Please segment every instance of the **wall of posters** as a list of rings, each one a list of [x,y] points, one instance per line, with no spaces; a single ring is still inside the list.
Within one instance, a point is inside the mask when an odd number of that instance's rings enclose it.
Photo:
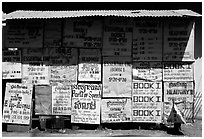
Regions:
[[[160,123],[162,119],[162,103],[162,82],[146,82],[136,81],[138,82],[133,82],[132,102],[132,106],[133,122],[137,122]]]
[[[66,85],[68,86],[52,86],[52,115],[71,115],[71,85]]]
[[[107,17],[103,20],[105,20],[103,40],[103,51],[102,55],[105,56],[131,56],[132,44],[132,31],[133,33],[132,19],[130,18],[112,17]]]
[[[131,99],[125,98],[122,98],[118,99],[102,99],[101,106],[101,113],[102,119],[101,117],[102,123],[110,123],[127,122],[132,122],[131,103]]]
[[[133,29],[133,60],[136,61],[162,61],[162,22],[160,21],[153,21],[147,20],[143,21],[136,19],[132,21],[134,26]]]
[[[71,119],[71,123],[76,123],[93,124],[100,124],[100,110],[101,98],[101,94],[102,86],[99,84],[79,84],[77,85],[72,85],[72,110]]]
[[[103,97],[131,97],[132,72],[132,68],[131,59],[130,57],[103,57]]]
[[[32,89],[33,89],[32,85],[28,84],[12,83],[7,83],[6,86],[5,96],[3,108],[3,113],[2,122],[5,123],[24,124],[28,125],[30,124],[31,116],[31,111],[32,105],[31,107],[32,101]]]
[[[81,81],[101,81],[101,53],[100,49],[80,49],[79,62],[78,67],[79,65],[79,71],[78,80]]]

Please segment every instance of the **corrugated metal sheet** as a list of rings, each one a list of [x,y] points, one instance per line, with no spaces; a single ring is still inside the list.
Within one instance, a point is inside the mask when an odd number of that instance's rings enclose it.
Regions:
[[[89,10],[69,11],[26,11],[20,10],[22,11],[15,11],[11,13],[2,15],[3,19],[29,19],[36,18],[40,19],[59,18],[67,18],[78,17],[82,17],[87,16],[85,17],[92,16],[109,16],[128,17],[179,17],[192,16],[194,17],[201,16],[201,15],[197,13],[190,10]]]

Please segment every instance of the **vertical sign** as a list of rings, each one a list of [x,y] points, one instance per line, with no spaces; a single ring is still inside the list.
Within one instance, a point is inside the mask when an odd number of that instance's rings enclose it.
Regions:
[[[79,71],[78,80],[81,81],[101,81],[101,54],[100,49],[80,49],[79,64]]]
[[[130,18],[111,17],[110,17],[105,17],[105,22],[103,42],[103,51],[102,55],[105,56],[119,56],[117,55],[124,56],[131,56],[132,40],[132,34],[133,30],[132,23],[132,19]]]
[[[85,17],[87,18],[74,18],[66,19],[64,23],[63,44],[64,47],[76,47],[93,48],[101,48],[102,46],[102,21],[101,19],[93,18],[89,18]]]
[[[131,91],[132,73],[131,58],[129,57],[104,57],[103,60],[103,97],[131,97]]]
[[[80,84],[76,85],[72,85],[72,110],[71,119],[71,123],[76,123],[93,124],[100,124],[100,111],[101,93],[101,85],[97,84]]]
[[[4,103],[3,115],[2,122],[5,123],[24,124],[28,125],[30,124],[31,116],[31,111],[32,105],[31,107],[32,101],[32,85],[28,84],[27,85],[18,83],[7,83],[6,85],[6,89]]]
[[[162,82],[133,82],[132,104],[133,121],[136,122],[161,123],[162,116]]]
[[[101,116],[102,114],[102,123],[109,123],[126,122],[132,122],[131,105],[131,99],[125,98],[121,98],[119,99],[102,99],[101,110],[102,108]]]
[[[167,21],[164,26],[164,51],[163,55],[164,61],[189,61],[194,60],[194,22],[190,19],[181,19],[179,20],[175,20]]]
[[[147,20],[143,21],[139,20],[134,20],[133,23],[134,27],[133,28],[133,60],[136,61],[144,61],[142,60],[151,61],[162,61],[162,22],[156,21],[151,21]]]
[[[20,79],[22,78],[21,63],[21,51],[19,50],[3,50],[3,56],[2,69],[2,73],[3,79]]]
[[[66,85],[68,86],[52,86],[52,115],[71,115],[71,85]]]

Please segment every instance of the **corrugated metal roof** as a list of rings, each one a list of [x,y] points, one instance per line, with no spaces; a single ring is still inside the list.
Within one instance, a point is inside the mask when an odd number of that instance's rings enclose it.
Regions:
[[[201,16],[201,15],[197,13],[190,10],[184,10],[186,9],[182,10],[88,10],[68,11],[22,11],[24,10],[19,11],[15,11],[11,13],[2,15],[3,19],[29,19],[36,18],[40,19],[59,18],[66,18],[90,16],[109,16],[128,17],[179,17],[192,16],[194,17]]]

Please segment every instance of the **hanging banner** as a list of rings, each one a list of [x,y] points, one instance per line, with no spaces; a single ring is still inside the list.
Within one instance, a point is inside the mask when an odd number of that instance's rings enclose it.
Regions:
[[[3,51],[2,55],[3,53],[2,71],[2,75],[3,79],[20,79],[22,78],[21,63],[21,51],[19,50],[3,50]]]
[[[66,85],[68,86],[52,86],[52,115],[71,115],[71,85]]]
[[[93,124],[100,124],[100,110],[101,94],[102,86],[98,84],[80,84],[76,85],[72,85],[72,110],[71,119],[71,123],[76,123]]]
[[[130,18],[112,17],[105,17],[105,23],[103,39],[103,51],[102,55],[105,56],[131,56],[132,44],[132,31],[133,33],[132,19]]]
[[[10,48],[24,48],[28,47],[37,48],[35,47],[42,48],[43,46],[43,22],[40,20],[11,20],[6,23],[7,28],[6,35],[5,47]]]
[[[133,82],[132,102],[132,104],[133,122],[140,122],[157,123],[161,123],[162,117],[162,82]]]
[[[79,71],[78,80],[81,81],[101,81],[101,53],[100,49],[80,49],[79,64]]]
[[[119,99],[102,99],[101,109],[102,123],[110,123],[127,122],[132,122],[131,103],[131,99],[123,98]]]
[[[100,19],[91,17],[91,18],[86,17],[84,18],[80,18],[66,19],[64,23],[63,43],[63,46],[66,47],[76,47],[93,48],[101,48],[102,46],[102,20]]]
[[[32,93],[33,89],[32,85],[28,84],[12,83],[7,83],[6,85],[5,98],[4,97],[3,113],[2,122],[4,123],[23,124],[28,125],[30,124],[31,116],[31,111],[32,105],[31,107],[32,101]]]
[[[182,19],[178,20],[171,20],[166,22],[164,26],[164,47],[163,60],[166,61],[190,61],[194,60],[194,25],[195,23],[190,19]]]
[[[136,61],[162,61],[162,22],[158,21],[151,21],[147,20],[143,21],[137,19],[132,21],[134,26],[133,29],[133,60]]]
[[[45,20],[44,23],[45,24],[44,27],[44,47],[61,47],[62,37],[62,21],[60,20],[55,20],[51,19],[53,20]]]
[[[164,62],[163,65],[163,81],[193,81],[194,77],[193,79],[193,63],[191,62]]]
[[[160,62],[133,62],[133,81],[143,80],[148,81],[162,81],[162,63]]]
[[[35,86],[35,114],[38,115],[51,115],[52,113],[52,87],[50,86]]]
[[[103,57],[103,97],[131,97],[131,91],[132,73],[131,58],[129,57]]]

